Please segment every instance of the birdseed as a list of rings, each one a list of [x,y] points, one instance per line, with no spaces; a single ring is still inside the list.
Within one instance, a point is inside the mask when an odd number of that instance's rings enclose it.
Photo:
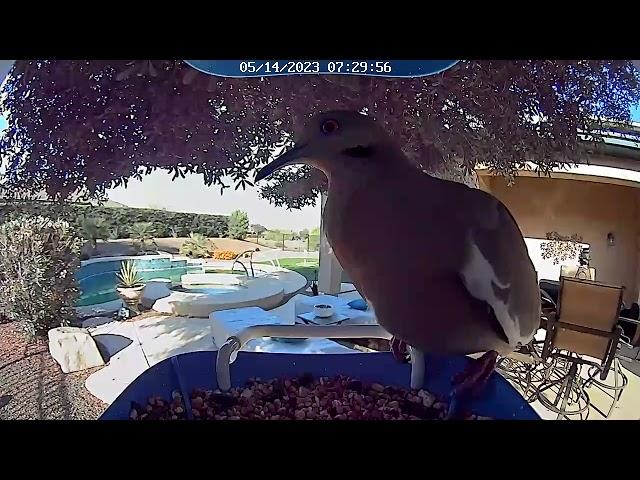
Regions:
[[[189,395],[193,419],[201,420],[435,420],[444,418],[448,406],[428,391],[385,386],[377,383],[369,383],[343,376],[313,378],[310,374],[295,378],[285,378],[268,380],[250,379],[244,387],[234,388],[225,393],[218,390],[195,390]],[[145,406],[133,402],[130,414],[131,420],[187,420],[187,408],[180,392],[174,390],[171,401],[151,396]],[[478,419],[474,414],[466,419]]]

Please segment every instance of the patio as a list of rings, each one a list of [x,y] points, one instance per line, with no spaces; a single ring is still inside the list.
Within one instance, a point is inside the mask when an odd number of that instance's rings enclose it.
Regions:
[[[131,343],[110,357],[107,366],[89,375],[85,385],[92,394],[107,404],[111,404],[134,380],[151,367],[178,354],[201,351],[215,351],[229,338],[248,326],[278,324],[293,325],[300,312],[309,311],[317,301],[334,304],[337,311],[346,313],[350,317],[342,325],[376,325],[375,318],[372,313],[351,309],[346,303],[359,297],[350,284],[342,284],[341,289],[344,293],[338,296],[311,297],[300,294],[295,296],[287,303],[275,309],[267,311],[254,307],[215,312],[208,318],[182,317],[159,315],[146,316],[142,319],[124,322],[110,322],[88,328],[96,341],[112,335],[131,339]],[[286,342],[263,338],[250,341],[242,351],[270,353],[343,354],[360,354],[372,350],[348,342],[323,339],[311,339],[301,342]],[[543,384],[542,371],[545,364],[537,355],[538,367],[532,369],[530,360],[516,353],[512,358],[505,360],[498,371],[526,398],[530,398],[534,387]],[[640,412],[637,407],[640,397],[640,379],[637,374],[624,367],[630,364],[622,358],[619,369],[628,378],[628,384],[608,419],[640,419]],[[593,384],[586,389],[592,403],[587,412],[583,413],[582,418],[592,420],[602,419],[613,401],[607,394]],[[557,415],[548,409],[538,400],[532,398],[531,405],[542,419],[556,419]],[[566,366],[556,365],[550,369],[550,380],[562,379],[567,373]],[[533,377],[527,388],[523,380],[522,371],[527,368],[527,361]],[[535,338],[540,342],[545,339],[545,330],[541,328]],[[582,378],[586,380],[587,368],[581,370]],[[614,382],[610,373],[607,383]]]

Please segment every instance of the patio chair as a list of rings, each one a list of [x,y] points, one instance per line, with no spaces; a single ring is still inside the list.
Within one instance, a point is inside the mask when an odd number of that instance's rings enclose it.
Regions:
[[[594,385],[598,388],[613,400],[611,407],[606,415],[601,412],[594,406],[603,416],[608,417],[616,404],[619,402],[623,391],[628,383],[628,379],[624,372],[620,367],[621,359],[625,362],[633,362],[638,360],[638,356],[640,352],[640,320],[638,320],[637,304],[635,302],[631,308],[622,310],[619,319],[619,324],[622,329],[622,331],[615,357],[613,361],[614,372],[613,384],[600,381],[595,378],[598,372],[596,368],[592,366],[589,370],[589,382],[588,386]],[[625,317],[630,314],[633,318]]]
[[[640,306],[634,302],[629,308],[625,308],[622,310],[620,315],[621,325],[623,329],[623,340],[632,348],[636,348],[640,347]]]
[[[557,313],[547,314],[547,332],[541,358],[546,362],[550,361],[554,367],[545,370],[546,380],[536,388],[535,396],[545,407],[558,414],[557,419],[587,412],[590,406],[590,399],[584,389],[593,384],[603,385],[615,360],[616,351],[622,332],[619,322],[624,287],[613,286],[586,280],[565,277],[561,277]],[[620,373],[617,361],[614,365],[615,385],[606,387],[615,389],[614,401],[606,416],[607,418],[615,406],[626,383]],[[580,375],[583,364],[590,366],[589,375],[586,381]],[[544,393],[559,387],[555,400],[551,401]],[[559,378],[551,380],[551,374],[560,372]],[[622,378],[622,386],[617,382]]]
[[[545,308],[545,300],[550,300],[549,304],[550,303],[554,310],[558,300],[559,288],[559,281],[543,279],[539,281],[539,286],[543,300],[543,308]]]
[[[575,266],[561,265],[560,277],[565,277],[576,278],[585,280],[589,280],[596,281],[596,275],[595,268],[591,267],[581,266]]]

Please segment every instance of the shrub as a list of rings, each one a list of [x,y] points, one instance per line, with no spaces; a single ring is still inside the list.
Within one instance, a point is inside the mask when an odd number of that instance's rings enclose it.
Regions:
[[[131,228],[131,236],[138,251],[143,252],[147,251],[149,245],[153,245],[157,247],[154,237],[155,235],[155,230],[151,222],[136,222]]]
[[[278,242],[282,242],[284,235],[284,240],[287,241],[293,240],[296,235],[292,231],[288,230],[270,230],[265,233],[264,238],[270,241]]]
[[[76,317],[75,302],[79,295],[79,289],[74,275],[79,266],[79,254],[83,241],[67,221],[54,220],[40,216],[30,216],[26,215],[0,225],[0,306],[4,316],[11,320],[20,322],[24,331],[31,337],[45,334],[51,328],[67,324]]]
[[[109,239],[112,240],[116,240],[122,238],[127,238],[128,234],[128,233],[127,229],[123,226],[115,224],[111,229],[109,233]]]
[[[109,236],[109,226],[103,217],[95,217],[82,216],[79,220],[80,226],[79,231],[85,240],[89,241],[90,244],[93,251],[97,248],[97,240],[106,240]]]
[[[212,246],[211,242],[202,234],[191,232],[188,239],[184,242],[180,248],[180,254],[194,258],[202,258],[207,256]]]
[[[228,219],[228,233],[229,237],[235,239],[244,240],[248,234],[249,228],[249,222],[248,215],[244,211],[236,210],[231,213]]]

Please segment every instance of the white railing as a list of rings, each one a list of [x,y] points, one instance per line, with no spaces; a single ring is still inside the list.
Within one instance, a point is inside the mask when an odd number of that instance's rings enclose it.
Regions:
[[[230,360],[233,353],[239,351],[247,343],[255,338],[268,337],[291,338],[370,338],[391,339],[392,335],[378,325],[352,325],[330,326],[284,325],[257,325],[246,328],[230,338],[218,350],[216,362],[216,371],[218,387],[221,391],[227,391],[231,388],[230,367]],[[422,353],[410,347],[411,363],[411,388],[417,389],[422,388],[424,379],[424,358]],[[322,361],[322,355],[318,355],[318,361]]]

